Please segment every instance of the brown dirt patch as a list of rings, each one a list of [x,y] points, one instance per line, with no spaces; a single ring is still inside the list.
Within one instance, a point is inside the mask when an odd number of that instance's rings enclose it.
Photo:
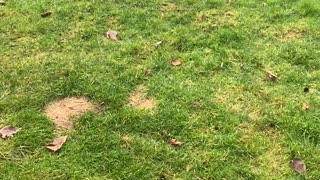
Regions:
[[[84,97],[69,97],[51,103],[45,107],[45,112],[48,118],[49,117],[53,121],[57,129],[67,129],[69,130],[73,128],[74,120],[82,115],[87,112],[92,111],[97,111],[97,107],[91,103],[90,103],[88,99]]]
[[[156,100],[151,98],[147,98],[147,92],[146,94],[147,89],[142,85],[139,85],[134,92],[131,93],[129,99],[129,105],[136,108],[141,109],[147,110],[152,109],[154,109],[157,105],[158,104]]]

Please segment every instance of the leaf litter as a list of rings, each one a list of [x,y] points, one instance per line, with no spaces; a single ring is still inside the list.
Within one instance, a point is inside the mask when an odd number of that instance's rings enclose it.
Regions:
[[[130,137],[126,135],[122,137],[121,140],[127,144],[130,144],[132,142],[132,138],[130,138]]]
[[[46,145],[46,148],[50,150],[51,151],[55,152],[59,150],[60,150],[66,141],[67,140],[67,136],[61,136],[63,137],[55,138],[52,143],[48,143],[50,144]]]
[[[0,130],[1,138],[4,139],[8,137],[11,137],[19,131],[20,131],[20,128],[18,128],[11,126],[6,126],[4,127]]]
[[[175,139],[171,139],[170,144],[173,146],[177,146],[175,147],[181,146],[185,143],[178,141]]]
[[[181,60],[177,58],[177,59],[172,60],[171,64],[174,66],[178,66],[182,64]]]
[[[47,11],[43,13],[42,12],[41,17],[46,18],[44,17],[48,17],[52,15],[52,12],[51,11]]]
[[[118,41],[118,32],[113,30],[110,30],[106,32],[106,37],[114,41]]]
[[[151,69],[147,69],[145,72],[146,77],[147,76],[150,76],[151,74]]]
[[[306,170],[306,166],[303,160],[302,160],[298,158],[294,158],[292,161],[292,166],[295,171],[301,174],[305,172]]]
[[[266,71],[266,75],[265,73],[267,79],[269,80],[276,81],[278,78],[278,76],[272,72],[270,71]]]
[[[304,110],[308,110],[310,108],[309,104],[305,102],[306,103],[303,103],[302,109]]]

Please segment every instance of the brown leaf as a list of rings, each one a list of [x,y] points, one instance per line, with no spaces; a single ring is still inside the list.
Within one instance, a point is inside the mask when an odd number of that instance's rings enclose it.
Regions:
[[[182,64],[181,63],[180,59],[175,59],[170,63],[174,66],[178,66]]]
[[[303,103],[303,107],[302,105],[303,110],[308,110],[309,108],[309,104],[307,103]]]
[[[132,140],[129,136],[125,135],[127,136],[124,136],[120,139],[123,141],[128,144],[129,144],[133,141]]]
[[[67,140],[67,136],[62,136],[64,137],[55,138],[52,143],[49,144],[45,147],[48,149],[54,152],[58,151],[60,148],[61,150],[61,148],[66,141]]]
[[[113,30],[110,30],[106,32],[106,37],[114,41],[118,41],[117,34],[118,36],[118,32]]]
[[[270,80],[274,81],[278,79],[278,76],[272,72],[270,71],[266,71],[266,78]]]
[[[19,131],[21,129],[11,126],[7,126],[3,127],[0,131],[1,136],[2,135],[1,137],[4,139],[8,137],[11,137]]]
[[[182,146],[183,144],[183,142],[178,141],[175,139],[171,139],[170,144],[173,146]]]
[[[292,166],[295,171],[301,174],[305,172],[306,170],[306,166],[303,160],[302,160],[298,158],[294,158],[292,161]]]
[[[147,69],[145,72],[146,77],[147,76],[150,76],[151,74],[151,69]]]
[[[49,11],[42,13],[41,16],[42,17],[44,18],[52,15],[52,12],[50,11]]]

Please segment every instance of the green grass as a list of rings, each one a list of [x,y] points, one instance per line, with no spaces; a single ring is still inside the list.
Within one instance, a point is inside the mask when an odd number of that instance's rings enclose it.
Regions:
[[[0,141],[0,179],[195,179],[319,179],[320,175],[320,83],[320,6],[318,0],[234,0],[233,6],[228,6],[225,0],[138,1],[128,0],[98,0],[92,1],[50,0],[7,0],[6,5],[0,8],[0,126],[11,124],[23,129],[12,138]],[[59,98],[69,96],[85,96],[97,103],[105,102],[106,108],[101,115],[89,113],[81,117],[74,130],[67,132],[69,139],[59,153],[50,153],[43,147],[55,137],[53,124],[45,115],[43,111],[45,105]],[[148,96],[158,99],[158,107],[150,112],[128,107],[128,96],[141,83],[148,88]],[[303,159],[307,166],[307,172],[301,176],[290,168],[290,160],[296,157]],[[185,144],[181,147],[171,147],[161,135],[162,130]],[[112,42],[103,36],[108,29],[119,31],[120,41]],[[276,82],[265,80],[265,70],[270,70],[280,76]],[[171,60],[178,57],[183,61],[180,67],[171,67]],[[134,139],[130,145],[122,142],[121,137],[126,135]],[[41,18],[41,12],[52,11],[52,16]],[[310,103],[310,109],[306,111],[301,109],[304,102]],[[152,76],[145,76],[144,71],[152,68]],[[160,48],[153,47],[157,41],[164,41]],[[311,88],[309,93],[302,92],[305,87]]]

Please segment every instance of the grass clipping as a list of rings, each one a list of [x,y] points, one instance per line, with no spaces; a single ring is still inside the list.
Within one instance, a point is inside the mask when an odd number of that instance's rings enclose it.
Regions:
[[[48,118],[50,118],[54,122],[56,129],[65,129],[69,130],[73,129],[75,120],[87,112],[91,111],[95,112],[98,108],[87,99],[88,98],[82,97],[69,97],[51,103],[45,107],[45,112]]]

